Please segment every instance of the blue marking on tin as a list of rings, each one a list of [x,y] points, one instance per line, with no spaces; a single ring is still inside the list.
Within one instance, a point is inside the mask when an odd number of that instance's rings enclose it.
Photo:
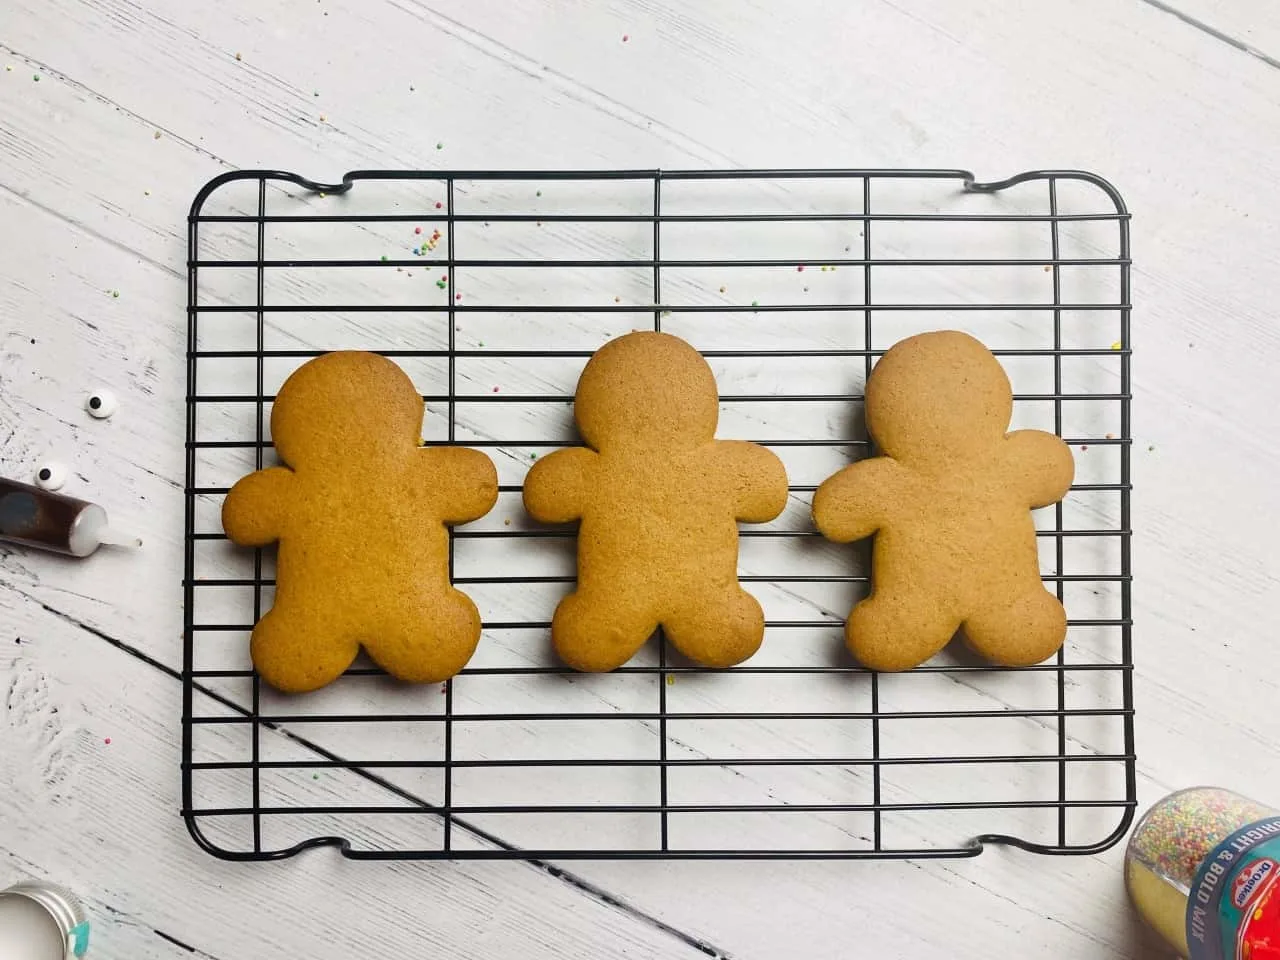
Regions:
[[[84,956],[89,946],[90,930],[90,924],[86,921],[79,924],[68,933],[72,943],[72,951],[77,958]]]

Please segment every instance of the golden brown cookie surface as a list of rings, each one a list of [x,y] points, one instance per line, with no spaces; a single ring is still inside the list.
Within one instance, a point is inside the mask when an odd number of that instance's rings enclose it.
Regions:
[[[582,374],[576,390],[575,416],[587,447],[561,450],[537,462],[526,479],[523,496],[527,512],[543,522],[581,521],[578,538],[578,588],[558,605],[553,622],[552,638],[563,660],[579,670],[607,671],[627,661],[659,626],[681,652],[705,665],[723,667],[743,661],[758,649],[765,623],[759,604],[737,582],[738,521],[758,523],[775,518],[785,506],[788,485],[782,464],[772,452],[754,443],[715,440],[719,398],[714,377],[705,360],[684,340],[662,333],[636,332],[609,341],[592,357]]]
[[[1013,405],[1011,386],[997,359],[980,342],[964,333],[943,331],[912,336],[891,348],[874,367],[866,389],[867,428],[883,455],[855,463],[825,481],[814,496],[813,515],[820,532],[837,543],[874,535],[872,594],[853,609],[845,629],[849,650],[867,666],[881,670],[906,670],[936,654],[960,628],[970,646],[992,662],[1008,665],[1036,664],[1056,652],[1066,637],[1066,616],[1060,603],[1041,583],[1032,509],[1059,501],[1070,488],[1075,468],[1068,446],[1056,435],[1034,430],[1007,432]]]
[[[307,692],[331,682],[351,664],[361,645],[391,674],[407,681],[432,682],[451,677],[467,663],[480,637],[480,618],[472,600],[449,584],[447,524],[463,523],[484,516],[497,500],[497,479],[493,463],[481,452],[457,447],[419,447],[424,405],[412,382],[392,361],[374,354],[344,351],[323,355],[303,365],[282,385],[271,414],[272,437],[284,466],[262,470],[241,479],[224,500],[222,522],[229,539],[244,546],[263,546],[279,540],[275,604],[254,628],[251,645],[254,664],[266,682],[285,692]]]

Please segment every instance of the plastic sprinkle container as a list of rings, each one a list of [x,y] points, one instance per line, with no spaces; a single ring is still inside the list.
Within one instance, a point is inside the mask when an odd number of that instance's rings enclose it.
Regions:
[[[1280,837],[1280,811],[1221,788],[1199,787],[1172,793],[1153,806],[1140,821],[1130,839],[1125,856],[1126,887],[1133,904],[1170,947],[1189,960],[1280,960]]]

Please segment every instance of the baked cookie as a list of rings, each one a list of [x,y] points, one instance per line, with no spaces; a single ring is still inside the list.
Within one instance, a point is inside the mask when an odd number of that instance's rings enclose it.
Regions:
[[[1040,580],[1036,533],[1030,510],[1060,501],[1070,488],[1075,467],[1067,445],[1053,434],[1035,430],[1007,431],[1013,407],[1011,385],[999,362],[979,341],[962,332],[945,331],[916,335],[893,346],[874,367],[866,387],[865,411],[868,432],[884,455],[854,463],[825,481],[814,495],[813,516],[820,531],[832,541],[850,542],[874,535],[872,593],[854,608],[845,627],[849,649],[862,663],[876,670],[906,670],[925,661],[945,646],[959,628],[974,651],[1000,665],[1026,665],[1040,662],[1057,651],[1065,639],[1066,619],[1062,605]]]
[[[283,692],[306,692],[333,681],[352,663],[361,645],[391,675],[411,682],[439,682],[457,673],[471,657],[480,636],[481,621],[473,601],[449,584],[449,524],[461,524],[485,515],[497,500],[496,468],[485,454],[461,447],[420,447],[424,402],[409,378],[390,360],[367,352],[334,352],[309,361],[292,374],[278,392],[271,415],[272,437],[284,466],[261,470],[236,482],[223,503],[222,522],[229,539],[240,545],[258,547],[279,540],[275,604],[252,630],[252,660],[264,680]]]
[[[750,442],[714,440],[718,416],[718,390],[710,367],[695,349],[679,338],[662,333],[635,332],[607,342],[587,363],[576,388],[575,418],[587,446],[559,451],[535,463],[524,484],[525,509],[538,520],[553,523],[581,520],[578,541],[578,589],[558,604],[551,633],[559,654],[569,665],[584,671],[608,671],[626,662],[659,626],[683,654],[709,667],[728,667],[755,653],[763,639],[764,619],[759,603],[738,585],[738,521],[760,523],[777,517],[785,505],[788,490],[784,466],[770,450]]]

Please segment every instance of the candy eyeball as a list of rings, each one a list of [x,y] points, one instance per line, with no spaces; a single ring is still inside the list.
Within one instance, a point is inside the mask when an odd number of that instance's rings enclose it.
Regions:
[[[68,477],[68,468],[63,464],[57,461],[46,461],[38,466],[35,475],[35,482],[40,488],[51,491],[56,491],[64,485]]]
[[[117,409],[118,405],[114,394],[106,389],[99,389],[90,393],[85,402],[85,409],[93,418],[104,419],[111,417]]]

